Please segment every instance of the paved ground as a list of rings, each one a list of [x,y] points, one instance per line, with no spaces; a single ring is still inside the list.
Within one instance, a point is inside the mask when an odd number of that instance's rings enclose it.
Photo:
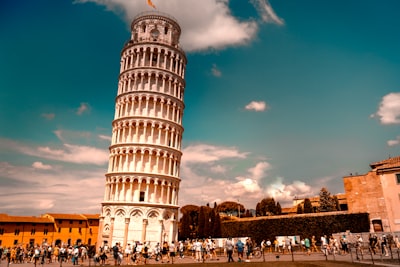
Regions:
[[[266,253],[259,258],[252,258],[243,262],[278,262],[276,261],[285,262],[291,262],[324,261],[328,260],[330,261],[347,262],[351,263],[354,262],[371,263],[371,259],[366,256],[364,260],[359,261],[354,258],[355,255],[335,255],[337,256],[330,255],[326,257],[321,253],[313,253],[309,256],[303,253],[285,254]],[[151,259],[147,263],[152,265],[155,264],[161,265],[174,264],[196,264],[197,262],[190,256],[186,256],[183,258],[175,257],[173,264],[171,260],[169,263],[158,261]],[[76,267],[71,262],[65,263],[54,262],[50,263],[47,263],[43,265],[37,264],[37,267]],[[374,260],[374,264],[378,266],[400,266],[400,262],[395,260],[389,264],[386,260],[385,262],[377,256]],[[34,267],[34,263],[10,264],[3,260],[0,264],[0,267]],[[227,262],[227,258],[221,254],[217,259],[207,260],[204,263],[222,263]],[[79,263],[80,266],[101,266],[100,264],[96,263],[91,259]],[[110,260],[105,266],[114,266],[114,262]],[[234,254],[234,260],[237,261],[237,256]],[[124,261],[121,265],[127,265]]]

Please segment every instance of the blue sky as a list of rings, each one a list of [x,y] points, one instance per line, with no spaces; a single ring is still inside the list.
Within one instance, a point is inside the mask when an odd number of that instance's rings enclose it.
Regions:
[[[158,11],[168,13],[177,19],[182,28],[181,45],[187,55],[183,150],[179,204],[205,205],[228,200],[239,201],[251,210],[264,197],[273,197],[284,206],[290,205],[294,197],[310,197],[318,194],[322,186],[332,193],[344,192],[342,177],[352,173],[367,173],[370,163],[400,154],[400,42],[398,13],[400,2],[393,0],[381,1],[257,0],[152,0]],[[36,215],[47,212],[99,213],[103,194],[119,70],[120,50],[130,36],[129,27],[131,19],[143,11],[152,10],[145,0],[34,0],[6,1],[0,3],[0,204],[0,212],[18,215]]]

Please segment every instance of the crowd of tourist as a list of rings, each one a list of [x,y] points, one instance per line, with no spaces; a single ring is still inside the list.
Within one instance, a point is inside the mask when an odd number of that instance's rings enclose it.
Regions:
[[[34,246],[25,246],[19,245],[11,247],[1,248],[0,249],[1,260],[5,260],[9,263],[16,263],[14,264],[23,263],[32,263],[36,266],[38,264],[48,264],[54,262],[66,262],[66,263],[70,262],[74,265],[78,265],[82,262],[85,262],[88,258],[88,246],[83,245],[69,246],[62,246],[56,245],[54,246],[45,244],[41,245],[38,244]]]
[[[165,241],[162,245],[158,242],[153,246],[151,246],[150,242],[138,242],[128,243],[124,249],[120,243],[116,243],[111,249],[108,245],[101,246],[95,255],[94,260],[101,265],[105,265],[111,262],[116,266],[119,265],[128,265],[147,264],[151,258],[156,261],[161,261],[161,263],[173,263],[176,256],[180,258],[184,258],[184,245],[182,241],[178,242],[177,244],[173,241],[169,243]]]
[[[150,260],[159,261],[163,263],[174,263],[175,258],[182,259],[186,256],[197,262],[202,262],[221,259],[225,257],[228,262],[240,261],[248,261],[256,255],[260,256],[263,253],[287,254],[295,252],[310,255],[317,252],[327,255],[337,254],[346,255],[349,251],[350,245],[355,248],[357,259],[362,256],[366,249],[371,253],[389,257],[389,249],[400,249],[400,241],[397,235],[392,236],[369,234],[368,240],[363,240],[362,235],[357,235],[349,241],[345,234],[338,237],[324,235],[318,240],[314,237],[295,240],[291,237],[280,237],[273,240],[263,240],[258,247],[251,238],[243,238],[233,239],[229,237],[223,240],[221,246],[221,239],[216,240],[211,238],[197,239],[175,242],[167,242],[151,244],[147,242],[135,242],[129,243],[124,247],[117,243],[111,247],[104,245],[96,251],[94,246],[78,245],[73,246],[47,245],[23,246],[19,245],[6,248],[0,248],[0,261],[5,259],[9,263],[32,263],[36,266],[56,262],[62,264],[63,262],[75,265],[84,264],[89,258],[93,258],[95,264],[104,265],[130,265],[147,264]]]

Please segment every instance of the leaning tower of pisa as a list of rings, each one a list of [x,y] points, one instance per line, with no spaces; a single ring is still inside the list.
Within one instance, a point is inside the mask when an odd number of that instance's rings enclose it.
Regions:
[[[180,179],[181,144],[183,131],[182,120],[184,106],[183,99],[185,84],[184,76],[187,59],[179,44],[181,29],[176,20],[169,15],[158,12],[148,12],[138,15],[131,23],[131,38],[125,43],[121,53],[120,70],[117,95],[115,101],[115,115],[112,124],[112,138],[109,157],[109,164],[106,178],[105,191],[100,218],[98,246],[105,244],[112,246],[117,242],[124,246],[129,243],[146,241],[153,245],[158,242],[177,240],[178,230],[178,198]]]

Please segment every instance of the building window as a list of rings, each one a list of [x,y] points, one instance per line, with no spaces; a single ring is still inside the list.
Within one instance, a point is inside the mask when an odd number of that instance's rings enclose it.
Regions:
[[[71,219],[69,223],[72,224],[73,224],[73,221]]]
[[[0,235],[3,235],[4,233],[4,228],[0,228]]]
[[[31,235],[34,235],[36,231],[33,227],[31,230]]]
[[[72,232],[72,228],[70,226],[69,231],[70,234]]]
[[[140,193],[139,201],[142,202],[144,201],[145,197],[145,192],[143,191],[141,192]]]
[[[16,245],[19,243],[18,240],[14,240],[13,244]]]
[[[47,235],[48,234],[48,230],[49,229],[45,228],[43,233],[45,234],[43,235]]]
[[[15,229],[14,235],[15,233],[15,235],[19,235],[20,231],[19,229]]]
[[[62,232],[61,231],[61,227],[59,228],[58,229],[58,233]]]
[[[79,224],[82,224],[82,220],[81,221],[80,219]]]
[[[82,230],[80,226],[79,229],[79,233],[82,233]]]
[[[400,184],[400,173],[398,174],[396,174],[397,184]]]
[[[62,224],[62,220],[57,221],[60,223],[58,224]]]

